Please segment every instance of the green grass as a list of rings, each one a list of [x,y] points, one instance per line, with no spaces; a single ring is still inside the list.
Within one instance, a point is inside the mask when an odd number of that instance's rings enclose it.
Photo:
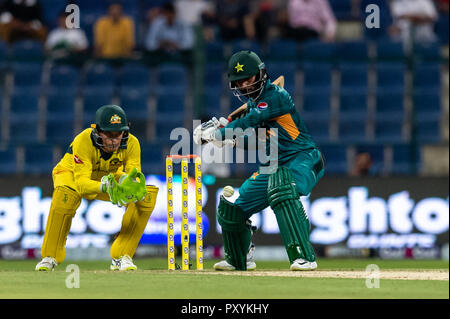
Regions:
[[[0,260],[0,299],[17,298],[88,298],[130,298],[187,299],[296,299],[307,298],[318,299],[322,298],[379,299],[408,299],[449,298],[449,281],[428,280],[394,280],[380,279],[380,288],[367,289],[365,285],[365,279],[270,277],[270,271],[285,271],[289,268],[287,262],[257,262],[258,270],[267,270],[269,276],[229,276],[177,271],[166,271],[166,259],[136,259],[136,263],[140,269],[136,272],[128,273],[108,272],[109,261],[66,261],[52,273],[34,272],[36,260],[16,261]],[[443,261],[438,261],[355,259],[321,259],[318,266],[322,270],[364,270],[368,264],[377,264],[381,270],[396,269],[424,270],[429,269],[448,269],[450,263]],[[80,289],[70,289],[66,288],[66,278],[71,274],[65,271],[67,266],[72,263],[80,267]],[[211,270],[215,260],[208,260],[205,265],[205,270]]]

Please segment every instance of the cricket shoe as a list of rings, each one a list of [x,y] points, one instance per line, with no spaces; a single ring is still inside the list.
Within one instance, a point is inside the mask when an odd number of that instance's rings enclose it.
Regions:
[[[254,261],[254,257],[255,245],[253,244],[252,243],[247,254],[247,259],[246,264],[247,270],[255,270],[256,268],[256,264]],[[213,268],[216,270],[223,271],[229,271],[236,270],[236,269],[233,265],[229,264],[226,260],[223,260],[219,262],[215,264],[214,264]]]
[[[317,263],[316,261],[310,262],[304,259],[298,258],[300,259],[297,259],[291,264],[290,269],[292,271],[302,271],[315,270],[317,267]]]
[[[36,265],[35,270],[38,271],[53,271],[56,266],[58,265],[56,261],[53,257],[45,257]]]
[[[132,258],[127,255],[123,255],[119,259],[115,259],[113,258],[110,266],[110,270],[117,271],[133,271],[137,270],[137,266],[133,263]]]

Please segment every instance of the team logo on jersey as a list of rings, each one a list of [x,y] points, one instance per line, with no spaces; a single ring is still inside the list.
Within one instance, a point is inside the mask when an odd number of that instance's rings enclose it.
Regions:
[[[83,164],[83,161],[76,155],[74,155],[74,162],[77,164]]]
[[[236,73],[237,73],[241,71],[244,71],[243,68],[244,65],[242,65],[238,62],[236,66],[235,65]]]
[[[110,122],[112,124],[121,124],[121,117],[120,117],[116,114],[115,114],[111,117]]]
[[[267,108],[268,106],[269,105],[265,102],[260,102],[257,106],[258,109],[263,110]]]

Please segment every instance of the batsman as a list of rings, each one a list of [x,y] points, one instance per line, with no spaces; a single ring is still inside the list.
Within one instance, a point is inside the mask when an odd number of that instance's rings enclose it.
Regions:
[[[145,184],[145,177],[141,171],[141,162],[140,145],[138,139],[130,133],[130,129],[125,112],[119,105],[106,105],[97,109],[95,117],[95,123],[76,136],[61,160],[54,168],[52,172],[54,190],[41,251],[42,260],[36,265],[36,271],[50,271],[64,261],[66,240],[71,227],[72,219],[83,198],[90,200],[96,199],[110,202],[121,207],[126,207],[123,217],[120,232],[112,244],[110,251],[112,259],[110,269],[124,271],[137,269],[132,259],[144,230],[155,205],[158,189],[154,186]]]
[[[253,259],[254,246],[251,242],[253,228],[249,219],[252,215],[261,211],[270,206],[275,214],[281,236],[290,264],[290,270],[313,270],[317,268],[316,255],[309,238],[310,228],[308,217],[300,200],[300,196],[308,195],[324,174],[324,160],[320,151],[312,139],[289,94],[276,79],[272,84],[263,62],[256,53],[249,51],[240,51],[231,56],[228,63],[228,72],[229,86],[235,96],[247,103],[234,112],[226,119],[213,119],[197,127],[194,131],[194,142],[198,144],[211,143],[217,145],[232,145],[246,149],[250,147],[246,140],[249,136],[238,136],[243,132],[254,129],[255,135],[258,128],[264,128],[267,133],[264,137],[267,147],[276,141],[277,146],[276,165],[271,164],[272,170],[262,170],[268,163],[260,163],[258,170],[239,187],[239,196],[233,204],[221,196],[217,212],[217,219],[222,228],[225,256],[225,260],[215,263],[214,270],[252,270],[257,267]],[[232,130],[233,134],[227,134],[227,130]]]

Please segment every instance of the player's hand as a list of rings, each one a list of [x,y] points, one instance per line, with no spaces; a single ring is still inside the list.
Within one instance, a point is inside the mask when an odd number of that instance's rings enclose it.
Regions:
[[[118,184],[114,178],[114,176],[111,172],[109,175],[106,175],[102,177],[101,182],[101,190],[109,195],[110,200],[114,205],[118,205],[119,207],[124,206],[128,203],[124,193],[123,193],[121,188]]]
[[[236,140],[234,139],[226,139],[222,141],[220,140],[215,140],[211,142],[214,146],[221,148],[228,146],[234,147],[236,143]]]
[[[138,172],[137,168],[133,168],[129,174],[123,174],[119,180],[119,186],[121,187],[124,194],[128,202],[135,202],[139,201],[143,199],[147,193],[145,182],[145,177],[142,172]],[[136,179],[139,178],[139,181]]]
[[[214,117],[212,119],[208,121],[203,123],[195,128],[193,132],[193,137],[194,143],[199,144],[204,144],[211,141],[212,140],[206,139],[205,140],[204,136],[208,136],[210,135],[207,135],[211,133],[210,129],[213,128],[214,130],[220,128],[224,127],[228,125],[229,121],[223,117],[218,118]],[[206,135],[204,132],[206,132],[207,131]]]

